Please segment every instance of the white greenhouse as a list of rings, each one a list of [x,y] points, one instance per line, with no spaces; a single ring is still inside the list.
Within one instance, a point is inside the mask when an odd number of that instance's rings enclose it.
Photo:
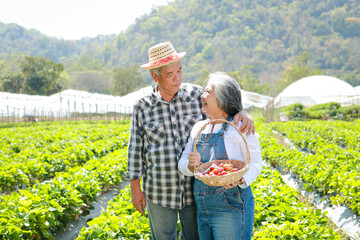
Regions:
[[[10,93],[4,92],[0,92],[0,116],[6,117],[17,116],[15,117],[34,116],[68,117],[73,113],[98,113],[96,114],[113,113],[130,114],[134,103],[137,99],[152,90],[150,86],[124,96],[115,96],[95,93],[91,93],[84,91],[68,89],[50,96],[42,96]]]
[[[246,90],[241,90],[243,108],[246,109],[251,107],[255,107],[264,109],[273,101],[273,97],[267,96],[252,92],[244,91]]]
[[[68,89],[50,96],[42,96],[10,93],[4,92],[0,92],[0,117],[32,117],[30,118],[46,117],[57,118],[70,117],[74,115],[74,113],[81,114],[85,113],[100,114],[113,113],[131,115],[133,104],[139,99],[152,91],[152,86],[147,86],[124,96],[115,96],[95,93],[91,93],[84,91]],[[265,108],[269,103],[273,101],[273,98],[259,94],[242,90],[242,98],[244,109],[254,106],[260,108]]]
[[[354,87],[358,94],[360,95],[360,86],[355,86],[357,87]]]
[[[311,106],[324,103],[331,102],[336,102],[340,103],[344,105],[355,104],[360,104],[359,99],[359,94],[356,89],[346,82],[341,80],[334,77],[322,75],[316,75],[303,78],[293,83],[287,87],[275,98],[274,103],[275,107],[281,107],[290,105],[294,103],[300,103],[306,106]]]

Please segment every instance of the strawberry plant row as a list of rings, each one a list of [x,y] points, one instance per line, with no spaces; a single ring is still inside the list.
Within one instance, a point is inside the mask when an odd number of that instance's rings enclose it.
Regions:
[[[136,211],[131,202],[131,191],[129,186],[128,186],[120,192],[109,204],[106,210],[98,217],[88,222],[88,226],[81,229],[79,236],[76,240],[97,239],[105,239],[109,240],[114,239],[151,239],[151,235],[149,223],[146,212],[146,216],[141,215],[140,212]]]
[[[348,163],[360,163],[360,152],[352,149],[345,149],[337,144],[333,142],[323,138],[319,135],[315,133],[308,131],[307,130],[295,125],[286,123],[287,124],[277,123],[270,123],[270,126],[275,130],[283,135],[301,149],[306,150],[313,154],[317,153],[321,153],[329,157],[336,157],[340,162],[345,161],[351,161]]]
[[[254,235],[252,239],[265,239],[269,240],[284,239],[315,239],[320,240],[340,239],[340,235],[327,225],[327,219],[324,212],[318,209],[313,209],[308,207],[303,203],[299,201],[297,192],[286,185],[278,172],[265,167],[262,172],[257,178],[252,188],[256,203],[255,208],[255,212]]]
[[[300,121],[294,121],[283,123],[273,123],[277,126],[279,125],[286,128],[290,128],[296,132],[303,131],[309,132],[310,135],[318,136],[342,147],[347,149],[351,149],[356,151],[360,151],[360,120],[352,122],[338,121],[325,121],[313,120],[308,122]]]
[[[278,172],[265,168],[252,187],[256,201],[255,218],[253,239],[319,239],[340,239],[339,234],[327,226],[327,221],[324,213],[319,210],[313,210],[307,207],[297,199],[297,193],[286,185],[281,178]],[[135,210],[131,203],[131,193],[129,185],[117,197],[113,199],[106,210],[98,217],[89,222],[87,227],[82,228],[78,238],[75,240],[98,239],[151,239],[148,219]]]
[[[0,195],[0,239],[55,239],[54,235],[58,232],[64,230],[66,225],[71,221],[77,219],[79,215],[88,211],[92,201],[96,200],[97,196],[103,191],[110,186],[119,184],[126,170],[126,144],[122,148],[111,153],[100,159],[92,159],[82,166],[70,169],[66,172],[59,173],[51,180],[43,182],[23,190],[7,195]]]
[[[103,140],[107,140],[112,138],[126,129],[125,124],[120,124],[120,130],[119,128],[119,124],[78,124],[60,125],[56,128],[51,128],[48,126],[43,127],[8,129],[0,129],[0,166],[2,167],[14,163],[14,161],[19,162],[25,161],[43,154],[51,155],[52,154],[62,152],[67,148],[71,146],[86,144]]]
[[[96,125],[86,124],[76,125],[58,125],[58,128],[52,128],[48,126],[44,128],[31,128],[21,129],[12,136],[11,129],[1,129],[2,133],[2,139],[8,139],[0,143],[1,147],[0,162],[0,192],[4,193],[32,185],[39,181],[47,180],[55,176],[55,173],[66,171],[71,167],[80,166],[85,162],[91,159],[101,157],[125,144],[126,140],[123,136],[123,132],[128,131],[128,124],[113,124],[100,124]],[[15,145],[17,150],[13,151]],[[15,140],[10,139],[11,135]],[[37,135],[32,133],[37,131]]]
[[[275,126],[275,124],[270,125],[266,124],[260,125],[259,128],[263,135],[261,139],[262,145],[262,150],[264,154],[264,159],[273,165],[279,164],[288,170],[298,175],[300,180],[305,182],[304,186],[306,190],[319,192],[329,197],[333,204],[342,204],[346,205],[356,213],[360,215],[360,165],[359,152],[343,149],[338,146],[312,136],[308,138],[304,138],[301,132],[291,132],[290,128],[283,131],[288,136],[292,136],[289,138],[304,148],[304,142],[309,142],[312,144],[306,144],[310,149],[313,154],[309,154],[302,152],[297,149],[288,148],[278,143],[273,136],[272,127],[281,130]]]
[[[110,125],[112,124],[91,124],[87,123],[63,124],[54,123],[53,125],[42,125],[17,128],[6,128],[0,129],[0,149],[1,157],[4,153],[9,157],[16,157],[19,152],[37,149],[49,148],[49,151],[55,152],[61,150],[64,145],[69,145],[68,141],[77,140],[80,142],[83,141],[94,142],[106,136],[106,134],[97,134],[102,132],[103,126]],[[0,158],[2,162],[8,160],[5,158]]]

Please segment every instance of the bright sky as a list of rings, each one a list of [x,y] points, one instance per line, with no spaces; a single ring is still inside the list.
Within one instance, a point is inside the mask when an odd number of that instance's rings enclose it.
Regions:
[[[5,23],[16,23],[28,29],[35,29],[48,36],[53,36],[69,40],[76,40],[85,37],[94,37],[100,34],[118,34],[136,21],[134,20],[146,13],[150,13],[153,6],[159,6],[166,5],[174,0],[0,0],[0,22]]]

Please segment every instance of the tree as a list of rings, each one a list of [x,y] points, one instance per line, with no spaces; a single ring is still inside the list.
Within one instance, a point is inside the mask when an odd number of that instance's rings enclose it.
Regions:
[[[103,54],[103,58],[105,63],[107,63],[109,60],[111,56],[111,52],[112,50],[110,45],[107,41],[103,46],[102,50]]]
[[[68,60],[65,64],[65,66],[68,72],[76,72],[90,70],[101,70],[105,68],[105,63],[97,59],[95,59],[90,56],[86,55],[82,55],[82,56],[72,59]]]
[[[72,78],[69,84],[69,87],[74,89],[87,91],[93,93],[109,94],[110,81],[109,77],[102,73],[103,72],[92,70],[88,70],[90,71],[85,71],[74,73],[73,72]]]
[[[22,76],[19,72],[8,72],[2,76],[2,90],[6,92],[17,93],[18,93],[21,91],[24,80]]]
[[[60,78],[61,74],[64,69],[63,65],[41,57],[36,57],[26,56],[21,65],[21,72],[24,79],[23,85],[21,91],[26,94],[36,95],[49,95],[58,92],[62,89],[60,82]]]
[[[351,17],[347,17],[346,19],[345,17],[345,27],[347,31],[346,30],[347,36],[348,37],[356,37],[360,36],[360,18]]]
[[[356,70],[358,71],[351,72],[343,75],[341,79],[342,79],[354,87],[360,86],[360,70]]]
[[[229,75],[239,82],[241,89],[252,92],[263,94],[268,91],[268,87],[269,88],[267,84],[261,84],[259,80],[257,79],[255,74],[252,72],[253,66],[248,65],[246,66],[242,65],[244,66],[241,66],[239,71],[229,72]]]
[[[208,77],[210,73],[208,70],[209,69],[203,68],[199,69],[199,72],[200,70],[202,74],[201,77],[194,83],[199,85],[205,87],[207,83]]]
[[[112,88],[110,89],[110,93],[114,95],[119,96],[125,95],[145,85],[145,80],[144,76],[140,73],[139,68],[137,65],[130,67],[123,68],[125,67],[118,67],[113,69],[113,77]]]
[[[318,69],[314,69],[313,67],[309,65],[310,53],[304,52],[300,52],[300,55],[296,57],[297,61],[297,63],[292,65],[287,66],[283,72],[282,71],[282,76],[278,82],[276,87],[278,91],[279,92],[280,92],[292,83],[302,78],[309,76],[322,74],[322,70]]]

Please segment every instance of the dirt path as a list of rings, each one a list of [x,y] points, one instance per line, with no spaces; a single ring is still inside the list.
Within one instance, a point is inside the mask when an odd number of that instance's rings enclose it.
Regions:
[[[91,210],[89,215],[85,216],[80,216],[78,221],[69,223],[65,231],[56,235],[56,240],[73,240],[77,238],[80,231],[83,227],[87,226],[87,222],[101,215],[102,212],[107,208],[109,201],[110,201],[119,193],[121,189],[125,188],[129,183],[130,182],[124,181],[118,187],[110,188],[106,193],[99,195],[97,201],[96,201],[91,205],[95,208]]]

